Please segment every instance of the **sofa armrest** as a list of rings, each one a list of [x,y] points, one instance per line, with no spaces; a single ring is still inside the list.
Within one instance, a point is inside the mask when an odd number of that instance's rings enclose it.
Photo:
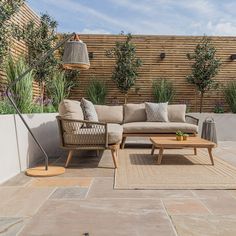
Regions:
[[[185,115],[186,121],[188,123],[193,124],[198,126],[199,122],[199,119],[195,117],[189,115]]]
[[[107,123],[101,122],[96,122],[84,120],[67,119],[60,117],[62,116],[56,116],[57,119],[59,130],[61,145],[64,147],[74,145],[81,148],[92,149],[96,149],[96,147],[102,147],[107,148],[108,146],[108,132]],[[67,140],[69,139],[70,141]]]

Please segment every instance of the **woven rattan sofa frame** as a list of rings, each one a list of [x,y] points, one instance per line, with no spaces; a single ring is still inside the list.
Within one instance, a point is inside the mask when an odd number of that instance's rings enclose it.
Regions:
[[[118,143],[110,145],[108,143],[108,134],[107,123],[99,122],[95,122],[84,120],[67,119],[60,117],[62,116],[56,116],[57,120],[59,129],[60,143],[62,148],[69,151],[66,162],[65,167],[68,167],[73,155],[73,152],[77,150],[97,150],[97,151],[101,150],[110,149],[111,151],[112,156],[115,168],[119,167],[118,166],[117,159],[118,161],[118,151],[120,147],[120,143]],[[100,134],[103,135],[103,139],[101,144],[101,140],[98,140],[97,144],[93,142],[94,143],[90,143],[89,140],[85,145],[84,143],[80,144],[67,144],[65,140],[64,139],[64,134],[65,130],[64,130],[63,126],[66,122],[72,124],[78,124],[76,128],[77,128],[78,134],[79,135],[83,136],[83,134],[79,134],[79,129],[84,129],[80,127],[91,127],[90,130],[92,132],[95,134],[99,131],[97,130],[104,131]]]
[[[121,145],[121,149],[124,149],[125,145],[125,144],[127,137],[162,137],[173,136],[176,134],[159,133],[123,133],[123,135]],[[199,119],[194,117],[190,115],[185,115],[186,123],[194,124],[198,126],[199,122]],[[197,136],[197,133],[191,133],[193,134],[188,134],[192,136]]]

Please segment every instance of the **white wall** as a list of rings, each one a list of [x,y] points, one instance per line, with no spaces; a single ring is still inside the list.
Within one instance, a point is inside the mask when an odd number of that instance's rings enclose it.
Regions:
[[[18,145],[16,135],[16,129],[15,125],[14,116],[12,115],[1,115],[0,118],[0,183],[8,179],[18,173],[19,173],[20,169],[20,162],[18,152]]]
[[[189,113],[189,115],[191,115],[197,118],[199,118],[199,134],[201,134],[202,129],[202,125],[203,121],[207,118],[213,118],[216,124],[216,129],[218,141],[236,141],[236,114],[228,113],[219,114],[213,113]]]
[[[0,183],[10,178],[20,172],[23,171],[29,167],[34,166],[36,162],[40,161],[44,157],[40,150],[37,146],[26,128],[18,116],[19,115],[0,115],[0,146],[1,150],[0,167]],[[58,114],[54,113],[52,114],[37,114],[23,115],[27,123],[49,156],[53,157],[57,157],[63,153],[59,146],[59,138],[57,124],[55,116]]]

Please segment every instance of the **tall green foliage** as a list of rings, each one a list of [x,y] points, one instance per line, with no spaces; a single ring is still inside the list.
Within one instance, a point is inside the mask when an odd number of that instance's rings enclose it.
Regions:
[[[35,63],[39,58],[49,50],[53,48],[57,38],[56,32],[57,22],[51,18],[48,14],[42,14],[40,20],[40,25],[37,25],[37,23],[31,20],[22,28],[15,28],[15,36],[19,39],[21,39],[25,41],[28,48],[28,63],[31,65]],[[40,83],[46,80],[50,76],[52,75],[53,70],[57,64],[57,60],[54,54],[50,55],[52,56],[48,56],[46,60],[40,65],[35,68],[35,79]]]
[[[209,91],[210,89],[218,87],[217,86],[217,84],[214,78],[218,73],[220,68],[221,63],[219,59],[216,58],[216,50],[211,41],[208,37],[204,36],[201,41],[196,47],[194,53],[195,54],[187,54],[188,59],[190,60],[194,60],[194,63],[192,65],[192,72],[191,74],[187,76],[187,81],[195,86],[196,88],[200,93],[200,112],[202,112],[203,101],[205,92]]]
[[[31,113],[33,106],[32,100],[33,96],[33,79],[34,73],[35,72],[31,71],[21,80],[14,85],[11,89],[11,95],[15,102],[19,110],[23,113]],[[20,57],[17,61],[13,61],[12,57],[9,57],[7,61],[6,60],[5,68],[7,79],[7,83],[9,84],[15,81],[16,77],[17,78],[24,72],[29,68],[23,57]]]
[[[14,33],[17,38],[25,41],[28,48],[28,56],[27,60],[30,65],[33,65],[36,61],[40,59],[40,57],[48,51],[52,49],[56,43],[57,36],[56,33],[57,22],[51,18],[48,14],[42,14],[40,19],[40,23],[38,26],[36,22],[30,20],[23,28],[15,27]],[[46,58],[45,61],[36,67],[35,68],[35,80],[39,83],[40,87],[40,97],[42,102],[41,105],[41,113],[44,109],[43,107],[44,103],[45,83],[48,78],[53,76],[53,72],[56,68],[58,63],[54,53]]]
[[[131,42],[132,38],[132,34],[128,34],[125,41],[123,42],[118,41],[116,42],[116,46],[112,49],[107,51],[106,54],[109,57],[114,57],[116,61],[116,63],[115,67],[113,71],[112,78],[115,81],[118,88],[121,92],[125,94],[125,104],[127,99],[128,91],[129,91],[131,87],[133,87],[138,76],[138,69],[142,64],[142,63],[141,59],[137,58],[136,55],[136,48],[135,44]]]
[[[236,113],[236,82],[232,81],[233,82],[228,83],[226,87],[224,89],[224,93],[225,99],[228,104],[230,108],[233,113]]]
[[[66,79],[65,74],[64,72],[60,71],[56,70],[58,71],[54,71],[53,77],[47,81],[47,90],[52,100],[52,103],[56,110],[58,110],[59,103],[64,99],[68,97],[70,93],[70,90],[77,84],[72,80],[70,80],[70,81]]]
[[[171,102],[173,100],[174,94],[174,89],[172,84],[170,81],[169,83],[167,79],[160,79],[153,81],[153,93],[155,102],[159,103],[166,102]]]
[[[24,0],[16,0],[12,1],[6,0],[1,0],[0,3],[0,63],[2,62],[4,58],[7,54],[9,47],[9,42],[10,44],[9,38],[11,37],[12,31],[11,23],[8,21],[11,17],[14,14],[18,11],[20,7],[24,2]]]
[[[87,95],[90,101],[95,104],[101,105],[105,104],[105,101],[107,93],[107,89],[105,83],[101,81],[94,79],[92,79],[87,89]]]

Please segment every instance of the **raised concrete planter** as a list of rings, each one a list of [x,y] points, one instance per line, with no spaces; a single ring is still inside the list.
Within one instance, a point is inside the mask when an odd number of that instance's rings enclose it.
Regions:
[[[0,170],[0,183],[10,178],[20,172],[34,165],[43,158],[43,155],[35,143],[28,131],[23,124],[18,115],[0,115],[0,139],[1,147]],[[54,157],[59,156],[62,152],[59,146],[59,137],[56,119],[56,113],[47,113],[43,114],[35,114],[23,115],[35,135],[38,139],[49,156]]]

